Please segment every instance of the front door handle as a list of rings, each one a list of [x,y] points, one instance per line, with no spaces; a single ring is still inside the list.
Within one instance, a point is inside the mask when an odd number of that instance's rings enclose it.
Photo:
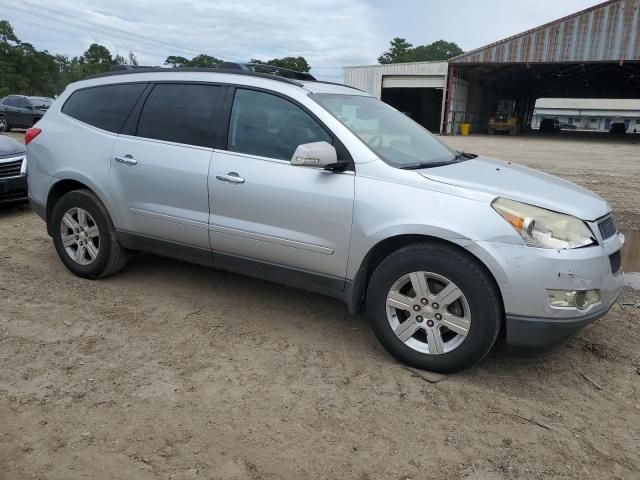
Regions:
[[[116,162],[128,165],[137,165],[138,162],[130,155],[126,154],[128,155],[113,157]]]
[[[238,173],[234,172],[230,172],[227,174],[216,174],[216,179],[227,182],[235,184],[241,184],[245,182],[245,179],[239,176]]]

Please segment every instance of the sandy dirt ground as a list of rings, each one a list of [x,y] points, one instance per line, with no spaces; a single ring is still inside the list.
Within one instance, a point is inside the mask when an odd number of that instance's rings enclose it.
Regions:
[[[443,377],[407,371],[378,345],[363,316],[351,317],[341,303],[319,295],[151,255],[136,256],[122,273],[102,281],[86,281],[69,274],[58,259],[42,222],[25,205],[0,209],[0,479],[325,479],[639,479],[640,470],[640,309],[618,305],[552,356],[536,360],[518,358],[499,348],[477,367],[459,374]],[[592,138],[545,140],[536,137],[498,138],[475,136],[446,138],[446,142],[464,150],[527,163],[591,187],[612,203],[619,224],[628,230],[640,228],[640,147],[630,141]],[[640,290],[625,289],[623,302],[640,302]]]

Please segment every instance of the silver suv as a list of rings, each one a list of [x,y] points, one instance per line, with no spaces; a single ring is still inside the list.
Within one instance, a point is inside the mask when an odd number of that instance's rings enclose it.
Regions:
[[[71,84],[27,136],[29,198],[34,210],[44,219],[61,261],[76,275],[96,279],[120,271],[130,253],[141,250],[226,269],[337,297],[347,304],[350,312],[366,311],[376,335],[389,352],[410,366],[449,373],[471,366],[487,355],[502,330],[508,344],[542,350],[557,346],[587,324],[607,313],[624,285],[619,253],[625,237],[616,231],[607,202],[590,192],[567,181],[517,165],[450,149],[406,116],[363,92],[345,86],[242,71],[153,69],[116,72]]]

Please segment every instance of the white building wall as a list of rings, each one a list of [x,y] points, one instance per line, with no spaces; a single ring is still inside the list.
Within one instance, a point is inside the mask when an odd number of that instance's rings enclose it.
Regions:
[[[344,83],[351,86],[358,88],[375,96],[381,99],[383,80],[385,76],[394,77],[394,81],[400,76],[408,76],[407,80],[415,80],[415,77],[430,77],[427,82],[437,88],[445,88],[448,66],[448,62],[412,62],[410,63],[403,63],[379,65],[357,66],[345,67],[344,74]]]

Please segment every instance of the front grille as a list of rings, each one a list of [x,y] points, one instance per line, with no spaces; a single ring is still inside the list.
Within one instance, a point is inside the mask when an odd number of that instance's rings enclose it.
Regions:
[[[607,239],[615,235],[617,231],[613,218],[610,215],[605,218],[599,221],[598,224],[599,231],[603,239]]]
[[[6,178],[10,177],[19,176],[20,174],[23,159],[7,162],[0,162],[0,178]]]
[[[621,252],[620,250],[610,255],[609,257],[612,273],[616,273],[620,270],[621,266]]]

